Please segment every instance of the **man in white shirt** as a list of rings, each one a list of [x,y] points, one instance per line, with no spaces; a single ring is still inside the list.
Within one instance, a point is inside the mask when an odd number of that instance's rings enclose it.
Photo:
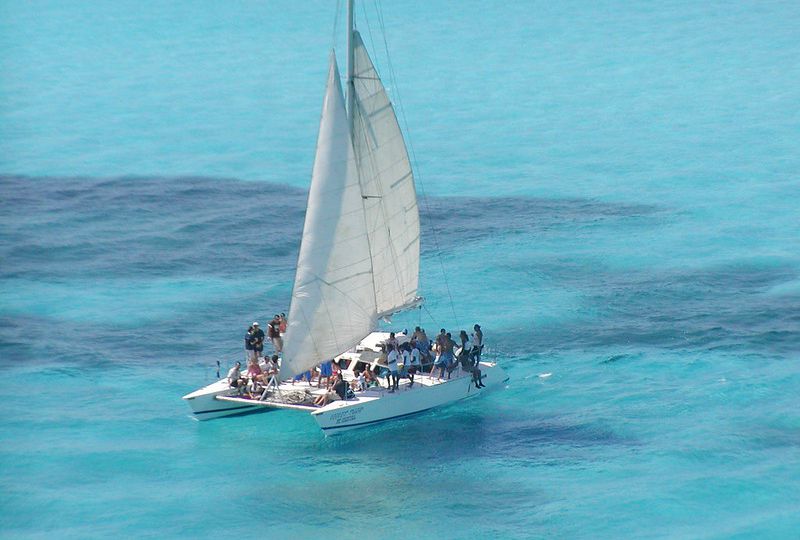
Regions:
[[[241,362],[237,361],[233,367],[229,371],[227,375],[227,379],[230,386],[237,389],[240,385],[241,373]]]
[[[403,352],[404,363],[410,382],[409,387],[413,387],[415,373],[421,368],[420,353],[419,349],[415,345],[414,339],[409,343],[407,343],[402,346]]]
[[[389,379],[389,392],[393,392],[398,389],[399,382],[398,369],[398,365],[400,357],[396,347],[390,345],[387,355],[387,366],[389,370],[388,381]]]

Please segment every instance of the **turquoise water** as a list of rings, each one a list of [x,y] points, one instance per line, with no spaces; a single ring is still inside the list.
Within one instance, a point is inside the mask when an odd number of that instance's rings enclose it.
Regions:
[[[797,538],[800,534],[800,113],[800,8],[793,2],[578,2],[510,4],[385,2],[382,13],[391,58],[385,52],[374,4],[359,10],[359,26],[405,119],[425,195],[421,288],[430,311],[397,318],[397,326],[461,329],[480,321],[495,355],[511,376],[508,389],[384,428],[325,439],[307,416],[275,412],[199,424],[189,418],[179,396],[215,378],[215,361],[237,360],[244,326],[288,307],[335,17],[335,2],[134,2],[90,3],[64,2],[0,3],[0,399],[0,536],[41,538],[237,536],[483,538]],[[452,313],[442,267],[457,307]]]

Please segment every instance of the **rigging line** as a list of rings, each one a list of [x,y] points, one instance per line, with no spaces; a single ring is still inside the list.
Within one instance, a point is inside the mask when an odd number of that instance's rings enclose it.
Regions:
[[[387,65],[394,92],[405,130],[408,135],[407,141],[413,163],[413,168],[418,172],[417,179],[422,193],[426,211],[428,215],[428,219],[433,235],[435,248],[440,265],[446,290],[448,295],[451,309],[457,326],[461,326],[457,316],[451,291],[445,270],[442,254],[438,238],[438,232],[435,226],[428,199],[422,179],[422,175],[412,142],[408,123],[399,90],[389,50],[383,18],[379,0],[375,0],[376,9],[383,39],[385,52],[387,57]]]
[[[427,306],[423,304],[420,308],[424,308],[426,312],[436,327],[438,324],[436,320],[430,311],[431,310],[428,310]],[[421,321],[421,317],[420,315],[420,319]]]
[[[366,7],[366,2],[361,2],[362,10],[364,16],[365,24],[369,38],[372,51],[377,51],[373,37],[372,31],[372,27],[370,23]],[[375,59],[371,59],[372,62],[375,69],[376,73],[380,73],[376,64],[375,66]],[[379,76],[377,80],[380,80]]]
[[[337,0],[332,36],[331,37],[331,49],[335,49],[336,42],[336,38],[338,31],[339,16],[341,9],[341,0]]]

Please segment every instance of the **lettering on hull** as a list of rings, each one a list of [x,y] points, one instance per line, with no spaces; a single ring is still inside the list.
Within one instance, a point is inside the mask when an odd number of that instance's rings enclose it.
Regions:
[[[363,406],[356,406],[354,407],[349,407],[343,410],[333,412],[328,415],[329,422],[335,425],[339,425],[355,421],[363,411]]]

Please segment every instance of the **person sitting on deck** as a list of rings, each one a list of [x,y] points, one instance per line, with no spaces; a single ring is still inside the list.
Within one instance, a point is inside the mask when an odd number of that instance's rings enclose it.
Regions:
[[[259,366],[263,373],[259,376],[258,380],[266,385],[269,384],[278,372],[277,355],[273,355],[272,357],[266,356],[264,357],[262,362],[259,362]]]
[[[230,387],[235,388],[239,388],[241,385],[241,374],[240,370],[241,366],[241,362],[237,361],[233,367],[229,371],[227,375],[227,379]]]
[[[347,385],[344,381],[340,372],[336,377],[336,381],[331,390],[320,396],[315,399],[314,404],[318,406],[323,407],[335,400],[345,400],[347,393]]]
[[[256,378],[264,373],[259,365],[255,360],[248,362],[247,374],[248,378]]]
[[[368,366],[366,366],[362,373],[366,383],[366,387],[371,387],[378,386],[379,384],[372,369]]]
[[[482,374],[481,370],[478,365],[477,365],[472,368],[472,382],[475,384],[476,388],[482,388],[486,386],[482,382]]]
[[[366,390],[366,379],[363,371],[354,371],[355,378],[350,382],[350,387],[353,392],[358,392]]]
[[[257,361],[248,361],[247,378],[247,389],[250,397],[257,393],[260,395],[259,388],[260,383],[263,381],[263,372]]]

